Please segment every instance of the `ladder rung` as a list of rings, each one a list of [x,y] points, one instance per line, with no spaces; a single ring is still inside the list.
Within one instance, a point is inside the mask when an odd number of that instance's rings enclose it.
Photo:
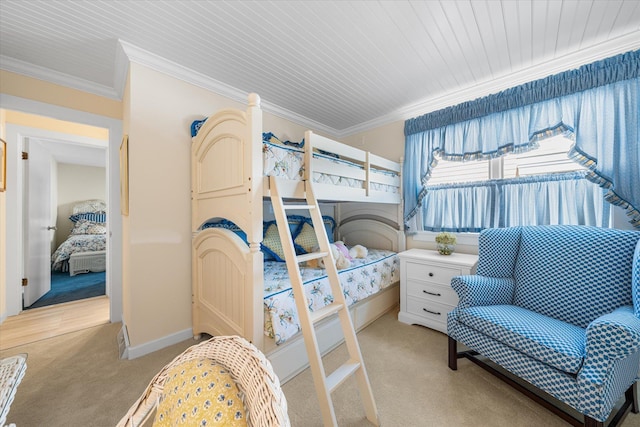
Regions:
[[[328,305],[309,313],[313,324],[315,324],[323,319],[332,315],[344,308],[343,304],[337,303],[332,303]]]
[[[312,210],[316,208],[315,205],[301,204],[287,204],[282,206],[286,210]]]
[[[327,387],[331,393],[340,385],[350,376],[352,375],[360,368],[361,364],[355,360],[351,359],[338,368],[328,376],[327,375],[326,381]]]
[[[316,259],[322,258],[328,256],[328,252],[314,252],[306,254],[300,255],[296,257],[297,262],[300,263],[311,260]]]

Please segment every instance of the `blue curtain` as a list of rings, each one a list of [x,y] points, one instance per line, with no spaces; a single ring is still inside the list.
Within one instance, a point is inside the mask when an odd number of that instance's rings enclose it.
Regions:
[[[485,228],[506,227],[521,225],[578,224],[583,225],[606,226],[609,220],[608,210],[604,209],[603,190],[586,179],[587,171],[520,178],[493,180],[462,184],[429,186],[424,200],[425,208],[422,212],[423,229],[429,231],[478,232]]]
[[[606,189],[605,200],[625,209],[633,226],[640,228],[640,145],[639,133],[640,113],[640,50],[620,55],[510,89],[506,91],[409,120],[405,124],[405,160],[404,173],[405,223],[409,231],[420,231],[425,224],[416,223],[416,214],[421,210],[426,211],[425,198],[430,189],[426,187],[436,153],[449,160],[463,160],[496,157],[508,152],[521,152],[535,148],[537,139],[563,133],[576,139],[569,156],[589,169],[587,179]],[[468,227],[475,227],[477,221]]]

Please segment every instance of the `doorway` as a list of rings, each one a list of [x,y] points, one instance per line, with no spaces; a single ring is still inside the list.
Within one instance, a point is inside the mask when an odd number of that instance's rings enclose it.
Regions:
[[[122,125],[121,121],[52,105],[44,104],[10,96],[0,94],[1,106],[9,111],[39,115],[46,119],[63,120],[80,127],[84,125],[100,127],[107,131],[107,140],[102,140],[105,162],[107,214],[110,218],[107,224],[106,277],[105,289],[109,296],[108,302],[109,321],[114,322],[121,321],[122,311],[121,262],[119,251],[115,255],[110,248],[120,248],[122,239],[122,223],[119,204],[119,170],[118,157],[119,145],[122,133]],[[6,237],[6,250],[4,254],[6,267],[4,285],[0,289],[6,303],[4,311],[0,313],[0,320],[8,320],[22,312],[22,289],[19,284],[25,267],[23,259],[23,243],[19,236],[22,229],[22,170],[19,158],[18,141],[27,138],[51,139],[79,144],[85,142],[76,134],[59,135],[64,132],[45,132],[42,128],[26,126],[25,123],[14,124],[11,120],[7,120],[5,126],[8,149],[7,179],[10,184],[7,188],[6,197],[6,223],[3,231]]]
[[[28,194],[25,212],[30,224],[27,229],[29,245],[25,245],[25,253],[27,277],[30,282],[24,291],[23,309],[27,310],[99,296],[106,295],[106,232],[108,226],[106,196],[108,192],[106,165],[107,140],[100,146],[37,138],[29,138],[29,159],[26,166],[24,193]],[[48,270],[40,274],[36,258],[39,251],[47,260],[41,268]],[[33,170],[38,158],[37,154],[48,163]],[[41,280],[40,275],[47,275],[46,280]],[[39,224],[33,225],[39,219]]]

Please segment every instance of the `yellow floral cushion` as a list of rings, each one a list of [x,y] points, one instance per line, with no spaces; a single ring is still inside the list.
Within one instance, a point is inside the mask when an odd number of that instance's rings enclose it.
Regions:
[[[178,426],[246,426],[246,419],[242,396],[230,374],[223,366],[216,364],[210,359],[192,359],[176,366],[169,370],[164,387],[164,392],[159,403],[153,425],[155,427]]]
[[[299,232],[293,242],[303,248],[305,252],[309,253],[312,252],[314,248],[318,246],[317,238],[314,230],[312,226],[306,222],[304,222]]]

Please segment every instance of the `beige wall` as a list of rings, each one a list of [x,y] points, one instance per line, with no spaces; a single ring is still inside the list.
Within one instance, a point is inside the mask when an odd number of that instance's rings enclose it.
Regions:
[[[72,109],[104,116],[117,119],[121,119],[122,115],[122,103],[118,100],[107,98],[40,80],[11,72],[0,70],[0,93],[19,97]]]
[[[137,64],[130,64],[129,87],[124,100],[124,128],[129,138],[129,215],[123,221],[123,296],[124,318],[132,346],[138,346],[191,328],[191,213],[190,196],[191,140],[189,128],[193,120],[208,116],[220,109],[231,107],[245,109],[247,103],[239,103]],[[305,129],[288,121],[269,114],[264,114],[263,127],[285,138],[302,139]]]
[[[389,159],[395,161],[399,161],[404,155],[404,121],[398,121],[382,126],[344,138],[340,141],[355,147]]]
[[[109,140],[108,129],[98,127],[65,121],[17,111],[4,110],[6,117],[6,122],[12,124],[43,129],[50,131],[96,139],[97,140]]]
[[[103,167],[97,167],[63,163],[58,163],[57,168],[57,175],[58,179],[57,188],[57,226],[55,246],[57,248],[70,234],[73,224],[68,218],[73,212],[73,206],[78,202],[85,200],[95,199],[106,200],[106,169]]]
[[[5,192],[0,192],[0,270],[0,295],[5,295],[6,289],[6,263],[6,249],[7,245],[6,238],[6,233],[3,231],[6,230],[6,199]],[[0,108],[0,137],[2,140],[6,140],[6,130],[5,126],[6,118],[6,111]],[[6,304],[6,298],[2,297],[0,300],[0,321],[3,320],[7,311]]]

